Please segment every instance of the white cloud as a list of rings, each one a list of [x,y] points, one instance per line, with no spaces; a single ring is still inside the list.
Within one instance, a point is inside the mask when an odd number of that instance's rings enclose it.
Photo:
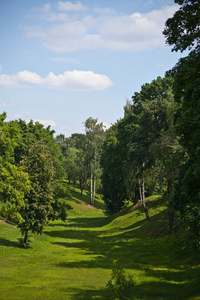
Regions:
[[[71,2],[64,2],[58,1],[58,7],[59,11],[53,13],[48,6],[45,11],[46,21],[48,18],[54,21],[59,20],[59,23],[51,23],[51,25],[42,27],[26,27],[25,29],[27,37],[40,39],[44,46],[56,52],[65,53],[83,49],[90,49],[105,48],[118,51],[138,51],[152,49],[159,47],[163,47],[165,44],[164,38],[162,31],[164,28],[165,21],[177,10],[177,5],[170,6],[166,6],[159,10],[155,10],[144,14],[136,12],[131,14],[119,14],[115,11],[111,9],[100,9],[96,8],[94,15],[85,12],[86,8],[82,7],[81,1],[74,4]],[[61,9],[63,11],[67,11],[68,13],[61,16],[60,13]]]
[[[66,12],[75,11],[83,11],[87,10],[87,7],[83,5],[82,4],[82,3],[78,1],[76,4],[75,4],[71,2],[65,2],[59,1],[57,6],[58,10],[63,11],[68,11]]]
[[[0,107],[3,108],[14,107],[15,105],[15,103],[13,102],[8,103],[6,102],[0,102]]]
[[[2,70],[2,68],[1,63],[0,65],[0,74]]]
[[[52,120],[45,120],[33,119],[34,124],[36,122],[38,122],[42,124],[46,127],[51,126],[52,127],[56,127],[56,123]]]
[[[103,90],[113,85],[111,80],[105,75],[95,73],[91,71],[80,71],[76,70],[72,71],[67,71],[62,74],[56,75],[51,71],[47,76],[43,78],[39,75],[33,72],[25,70],[12,75],[4,74],[0,75],[0,86],[3,86],[7,88],[22,87],[30,87],[35,85],[38,86],[43,86],[52,89],[76,90],[83,91],[88,91]]]
[[[55,62],[70,63],[77,64],[80,62],[76,59],[64,57],[54,57],[50,59],[52,60],[51,61]]]

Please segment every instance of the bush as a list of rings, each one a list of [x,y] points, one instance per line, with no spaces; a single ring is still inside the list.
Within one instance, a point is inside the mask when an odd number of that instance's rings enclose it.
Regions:
[[[124,271],[119,265],[117,261],[114,261],[114,266],[112,272],[112,276],[111,278],[106,285],[108,289],[107,292],[107,299],[114,300],[125,300],[134,299],[133,296],[133,289],[134,283],[132,278],[130,275],[126,275]]]

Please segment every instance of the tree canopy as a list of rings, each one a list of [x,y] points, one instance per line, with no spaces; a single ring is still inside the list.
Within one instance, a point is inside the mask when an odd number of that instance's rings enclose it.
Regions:
[[[183,51],[187,49],[190,50],[198,45],[200,41],[200,5],[199,0],[175,0],[174,2],[180,5],[179,9],[172,18],[170,18],[166,21],[165,28],[163,32],[166,38],[166,43],[173,46],[172,51]]]

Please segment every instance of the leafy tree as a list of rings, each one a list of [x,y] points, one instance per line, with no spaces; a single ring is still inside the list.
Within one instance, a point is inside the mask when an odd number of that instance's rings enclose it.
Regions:
[[[133,95],[133,104],[127,103],[125,110],[124,118],[120,120],[109,129],[106,134],[106,140],[104,144],[102,158],[103,174],[102,178],[104,199],[110,211],[116,212],[122,208],[128,199],[132,200],[136,204],[140,194],[141,201],[147,220],[149,220],[148,210],[145,201],[145,195],[148,191],[152,193],[153,189],[151,178],[156,176],[152,173],[155,171],[155,156],[151,149],[153,145],[161,139],[162,134],[168,130],[172,117],[172,112],[169,114],[170,108],[175,104],[172,95],[172,78],[168,76],[164,78],[159,77],[148,84],[143,85],[140,92]],[[158,180],[154,182],[155,186]]]
[[[194,231],[194,220],[196,220],[196,228],[200,227],[200,217],[192,217],[192,212],[195,212],[198,206],[200,191],[199,185],[200,175],[200,167],[199,169],[200,161],[199,157],[200,141],[200,124],[199,120],[200,112],[200,57],[200,47],[195,48],[188,56],[183,59],[181,59],[172,71],[175,80],[174,87],[175,100],[178,102],[179,106],[176,123],[176,129],[181,138],[180,142],[187,152],[189,157],[188,163],[180,169],[180,172],[176,186],[172,203],[176,209],[178,209],[188,225],[189,230],[193,237]],[[198,236],[198,240],[200,240],[200,230]],[[191,220],[193,225],[189,224]]]
[[[23,237],[22,239],[22,243],[26,248],[28,245],[28,237],[29,231],[32,231],[33,233],[42,234],[44,226],[48,224],[52,208],[51,204],[53,199],[53,189],[52,187],[54,175],[54,170],[52,157],[47,148],[43,143],[44,142],[39,141],[32,145],[29,150],[27,155],[23,161],[23,165],[25,169],[28,173],[31,181],[31,190],[27,197],[28,200],[25,206],[21,208],[20,213],[23,217],[24,221],[19,224],[20,229]]]
[[[73,147],[69,147],[66,151],[65,156],[65,165],[68,178],[70,184],[72,182],[74,186],[78,178],[78,173],[79,165],[77,163],[77,158],[79,150]]]
[[[198,45],[200,41],[200,5],[199,0],[175,0],[174,2],[180,5],[179,9],[172,18],[170,18],[166,21],[165,28],[163,32],[166,38],[166,43],[173,46],[172,51],[183,51],[187,49],[190,50]]]
[[[171,72],[174,77],[174,93],[175,99],[179,106],[178,112],[176,118],[176,129],[181,138],[180,142],[187,152],[189,157],[188,162],[180,168],[179,176],[175,182],[174,196],[172,198],[172,205],[179,211],[186,222],[188,230],[196,246],[200,249],[200,223],[199,210],[200,190],[199,186],[200,172],[200,162],[199,158],[200,140],[200,117],[200,68],[200,10],[199,1],[188,1],[175,1],[181,5],[179,10],[171,19],[167,20],[164,32],[167,44],[174,45],[173,51],[182,51],[187,49],[192,50],[187,57],[180,59]],[[193,238],[195,233],[196,239]]]
[[[30,182],[28,174],[24,172],[23,167],[18,167],[6,161],[3,165],[0,165],[0,193],[3,199],[3,204],[1,210],[1,214],[5,217],[4,222],[10,217],[15,219],[15,221],[20,222],[23,220],[20,214],[20,210],[25,206],[26,200],[25,196],[29,193],[30,189]]]
[[[25,173],[22,167],[16,166],[14,164],[14,149],[18,144],[21,138],[20,131],[18,126],[16,122],[5,122],[6,117],[6,113],[0,114],[0,193],[3,203],[1,209],[1,213],[4,217],[5,221],[10,217],[15,218],[19,223],[22,219],[19,213],[19,209],[25,205],[25,194],[29,193],[30,187],[30,183],[29,178],[27,173]]]
[[[50,125],[46,128],[45,129],[43,125],[38,122],[33,123],[33,119],[28,123],[20,119],[17,122],[20,128],[20,132],[22,137],[17,147],[15,147],[15,164],[19,164],[22,159],[26,156],[30,147],[35,143],[39,141],[43,141],[52,155],[53,163],[55,170],[54,178],[60,180],[58,179],[62,180],[65,175],[64,164],[64,158],[62,154],[61,150],[56,141],[53,135],[54,135],[55,131],[50,129]]]
[[[66,182],[59,182],[56,184],[56,188],[54,190],[54,199],[51,203],[52,209],[50,214],[49,219],[53,220],[57,220],[60,219],[63,221],[65,221],[67,217],[67,210],[73,209],[72,208],[65,200],[71,198],[71,193],[70,193],[68,185],[67,186]]]
[[[125,187],[123,172],[122,172],[124,161],[125,160],[122,154],[121,143],[119,142],[118,131],[119,123],[122,121],[118,121],[118,122],[110,127],[106,132],[106,137],[103,145],[101,159],[102,174],[103,196],[107,209],[109,213],[114,213],[119,211],[125,206],[126,194],[126,185]]]
[[[97,178],[99,178],[101,174],[100,161],[101,151],[103,143],[105,136],[104,127],[103,123],[98,123],[98,119],[94,119],[90,117],[84,122],[86,134],[86,157],[89,173],[90,171],[91,185],[91,194],[90,205],[94,205],[95,194],[96,188],[96,182]]]

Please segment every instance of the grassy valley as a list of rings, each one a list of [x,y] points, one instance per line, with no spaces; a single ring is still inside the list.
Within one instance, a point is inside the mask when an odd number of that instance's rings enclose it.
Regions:
[[[74,209],[69,211],[66,222],[55,221],[50,223],[43,235],[32,235],[32,247],[28,249],[19,248],[20,231],[14,226],[0,222],[0,299],[68,299],[72,300],[79,299],[106,299],[106,284],[111,277],[113,261],[117,260],[126,273],[131,275],[135,283],[133,291],[132,299],[200,299],[200,265],[197,257],[192,257],[190,252],[183,251],[183,234],[168,236],[167,210],[161,197],[155,196],[147,198],[147,204],[151,218],[150,222],[146,222],[144,212],[140,206],[134,207],[130,206],[121,212],[111,216],[106,216],[103,209],[104,205],[98,194],[95,200],[96,207],[89,206],[89,197],[86,193],[82,196],[77,188],[73,193],[73,199],[68,202]]]

